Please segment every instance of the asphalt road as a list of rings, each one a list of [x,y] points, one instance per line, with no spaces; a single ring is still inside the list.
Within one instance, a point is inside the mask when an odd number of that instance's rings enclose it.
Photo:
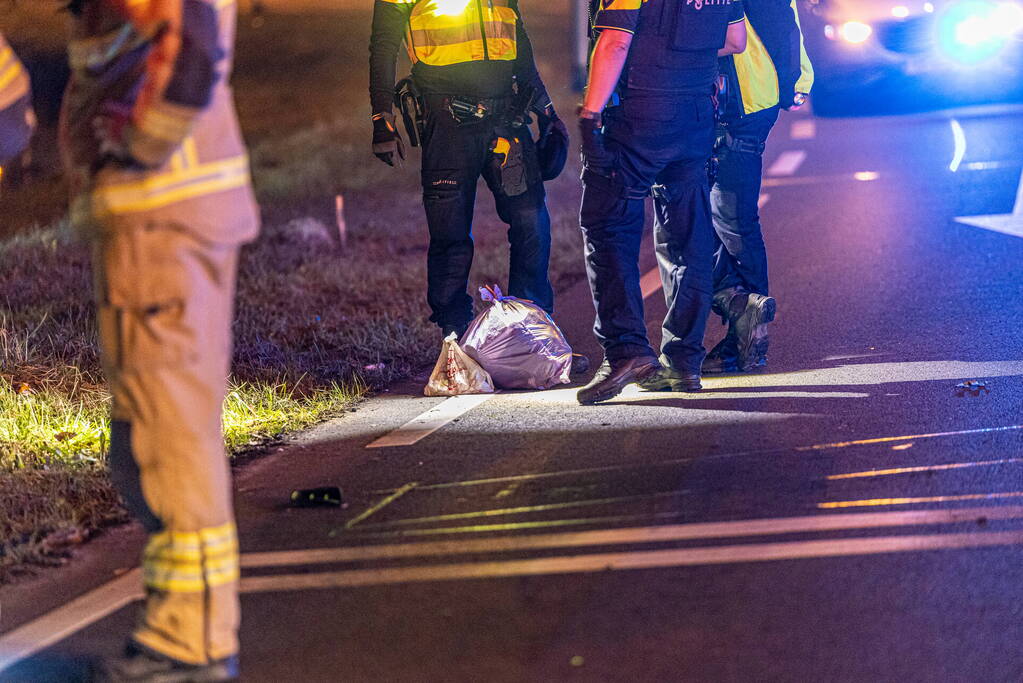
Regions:
[[[423,399],[419,385],[399,387],[236,472],[243,553],[243,665],[245,681],[470,681],[1023,680],[1023,194],[1023,111],[1008,109],[883,118],[816,120],[805,114],[784,115],[769,144],[763,214],[779,308],[768,369],[755,375],[710,379],[698,395],[627,393],[607,405],[576,406],[573,389],[499,395],[482,401]],[[0,674],[3,680],[68,680],[67,657],[115,652],[132,619],[137,579],[129,570],[142,539],[132,528],[108,535],[76,562],[4,593],[0,657],[40,650]],[[561,321],[575,344],[597,361],[586,285],[560,294]],[[334,484],[345,489],[345,508],[297,510],[285,506],[291,489]],[[403,425],[433,408],[433,431],[411,445],[366,448],[380,438],[413,440]],[[653,339],[665,307],[658,290],[645,300]],[[955,388],[968,379],[984,383],[976,395]],[[712,323],[709,345],[724,331]]]

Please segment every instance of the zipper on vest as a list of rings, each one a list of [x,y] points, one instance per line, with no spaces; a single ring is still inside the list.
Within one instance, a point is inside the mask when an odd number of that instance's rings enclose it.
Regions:
[[[484,55],[484,61],[489,61],[490,59],[488,45],[488,40],[485,25],[482,0],[476,0],[476,3],[479,15],[479,21],[481,32]]]

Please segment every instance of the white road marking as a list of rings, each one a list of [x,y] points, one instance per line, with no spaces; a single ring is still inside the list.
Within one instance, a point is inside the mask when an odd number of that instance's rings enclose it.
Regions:
[[[402,447],[413,445],[474,408],[491,399],[496,394],[479,394],[450,397],[394,431],[368,444],[366,448]]]
[[[768,169],[767,175],[772,176],[791,176],[795,174],[807,158],[807,152],[803,150],[787,150],[782,152]]]
[[[812,119],[801,119],[795,121],[792,125],[790,131],[792,140],[807,140],[814,139],[817,133],[816,122]]]
[[[962,217],[957,217],[956,221],[964,224],[1018,237],[1023,237],[1023,173],[1021,173],[1013,210],[1011,214],[982,215]]]
[[[642,296],[645,299],[662,289],[662,283],[660,277],[659,270],[655,268],[643,275],[640,281]]]
[[[844,556],[1017,544],[1023,542],[1022,531],[946,534],[841,539],[583,555],[490,562],[356,570],[313,574],[246,577],[241,580],[242,593],[274,592],[431,581],[586,572]],[[967,523],[977,519],[1004,520],[1023,519],[1023,506],[1002,506],[948,510],[926,510],[883,513],[833,514],[783,518],[657,526],[471,540],[462,542],[433,542],[246,554],[241,557],[243,567],[274,567],[533,550],[742,537],[780,534]],[[142,598],[141,571],[135,569],[55,610],[0,637],[0,672]]]
[[[246,593],[281,592],[452,580],[548,575],[759,562],[802,559],[871,555],[891,553],[1017,545],[1023,543],[1023,531],[897,536],[757,544],[551,557],[516,560],[298,574],[248,577],[241,580],[242,591]]]
[[[719,522],[666,525],[451,541],[444,541],[256,553],[243,556],[241,566],[262,568],[344,563],[349,562],[537,550],[712,539],[908,526],[952,524],[975,521],[980,518],[991,520],[1023,519],[1023,506],[998,507],[849,514],[832,514]]]
[[[141,572],[136,568],[123,575],[51,612],[0,637],[0,673],[22,660],[50,646],[143,597]]]
[[[967,148],[967,143],[965,133],[959,121],[954,118],[950,120],[950,126],[952,131],[954,146],[953,157],[948,169],[953,172],[957,172],[965,156]]]

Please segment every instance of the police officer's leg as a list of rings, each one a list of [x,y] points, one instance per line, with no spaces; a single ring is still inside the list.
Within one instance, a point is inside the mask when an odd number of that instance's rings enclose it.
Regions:
[[[759,204],[763,167],[763,147],[778,116],[778,107],[773,107],[730,122],[727,129],[735,141],[732,148],[723,148],[719,156],[718,177],[711,194],[714,227],[722,246],[715,255],[715,293],[734,287],[741,287],[750,292],[767,296],[769,287],[766,249],[763,238],[759,214]]]
[[[487,152],[481,124],[458,126],[447,111],[434,107],[429,110],[423,145],[422,178],[424,204],[430,235],[428,254],[428,284],[427,299],[432,312],[430,320],[446,331],[464,331],[472,319],[472,299],[466,291],[474,250],[471,228],[478,181]]]
[[[551,222],[540,172],[536,149],[528,130],[522,129],[519,133],[521,144],[521,164],[518,171],[509,168],[510,163],[501,168],[501,161],[492,155],[485,167],[483,175],[494,196],[498,216],[509,226],[508,237],[510,246],[509,295],[532,301],[553,315],[554,297],[548,274],[551,243]]]
[[[613,363],[626,358],[655,355],[647,339],[639,272],[639,257],[644,221],[644,199],[628,197],[622,189],[604,177],[587,170],[583,175],[583,190],[580,218],[583,233],[587,273],[596,309],[595,334],[604,350],[605,358]]]
[[[214,245],[199,241],[180,225],[155,224],[109,233],[94,244],[94,265],[103,363],[113,397],[111,459],[112,477],[131,508],[151,532],[143,560],[147,600],[133,640],[139,646],[183,663],[202,664],[229,658],[237,652],[238,605],[237,600],[238,557],[227,460],[224,453],[220,421],[230,354],[230,328],[238,247]]]
[[[714,309],[730,325],[726,336],[712,351],[705,366],[706,372],[727,372],[749,370],[764,364],[769,343],[766,326],[774,317],[775,301],[768,297],[769,284],[767,255],[759,215],[759,198],[761,189],[763,150],[770,132],[778,117],[778,108],[773,107],[727,123],[732,140],[730,147],[722,151],[717,182],[712,190],[711,199],[715,230],[720,241],[715,263]]]
[[[710,216],[709,191],[704,165],[697,161],[672,164],[659,178],[660,184],[654,188],[655,219],[654,234],[656,255],[668,311],[663,323],[661,361],[677,373],[686,376],[699,376],[705,353],[703,339],[710,310],[713,279],[713,255],[716,242]]]

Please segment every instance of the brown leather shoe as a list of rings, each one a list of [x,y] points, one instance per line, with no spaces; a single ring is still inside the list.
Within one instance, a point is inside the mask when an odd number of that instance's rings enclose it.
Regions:
[[[657,371],[661,366],[656,358],[649,356],[642,356],[625,359],[611,364],[605,359],[588,385],[578,390],[577,399],[581,405],[590,405],[611,399],[618,395],[628,384],[641,381]]]

